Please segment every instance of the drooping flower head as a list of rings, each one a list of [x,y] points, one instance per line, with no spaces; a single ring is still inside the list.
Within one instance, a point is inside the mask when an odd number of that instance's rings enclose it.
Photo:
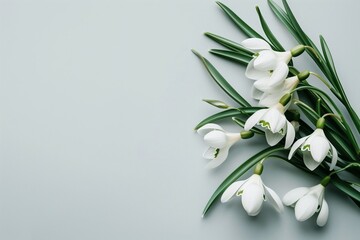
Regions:
[[[264,130],[267,142],[271,146],[276,145],[280,140],[286,136],[285,143],[285,148],[289,148],[292,144],[294,140],[295,136],[295,131],[294,127],[286,118],[284,114],[285,108],[282,103],[278,103],[273,106],[269,108],[256,111],[255,113],[248,118],[245,124],[244,129],[249,130],[256,125],[260,126]]]
[[[279,52],[272,50],[270,46],[267,42],[262,39],[256,38],[249,38],[240,43],[241,45],[256,52],[256,56],[249,63],[246,70],[245,75],[249,78],[255,80],[260,80],[267,79],[267,80],[271,86],[276,86],[280,84],[287,76],[289,71],[288,64],[293,56],[290,51],[283,52]]]
[[[253,86],[256,93],[255,93],[260,106],[270,107],[276,104],[280,100],[283,95],[289,94],[295,89],[300,82],[308,78],[310,74],[309,71],[305,71],[293,76],[285,79],[279,86],[274,87],[270,87],[267,80],[260,80],[255,82]],[[296,91],[293,94],[293,98],[297,99],[298,97]],[[291,102],[288,103],[287,107],[289,107]]]
[[[296,150],[300,149],[303,154],[303,160],[305,165],[308,169],[312,171],[317,168],[328,155],[332,158],[330,166],[330,170],[333,170],[336,164],[338,158],[338,154],[336,149],[326,137],[324,133],[323,127],[324,125],[319,122],[325,121],[323,117],[318,120],[317,129],[313,133],[308,136],[301,138],[294,143],[291,149],[289,154],[288,159],[291,159]]]
[[[270,98],[278,98],[276,102],[286,93],[286,89],[292,86],[296,78],[290,78],[285,84],[284,82],[288,75],[289,71],[288,64],[292,58],[297,56],[304,52],[304,46],[300,45],[288,51],[280,52],[272,50],[269,44],[265,40],[257,38],[250,38],[243,41],[241,44],[245,47],[255,52],[255,57],[251,60],[247,66],[245,74],[248,78],[256,81],[253,86],[252,91],[252,97],[255,99],[260,100],[264,92],[276,95]],[[266,100],[263,100],[259,105],[266,106],[270,106],[274,104],[268,103],[265,104]],[[283,90],[283,93],[278,92]]]
[[[292,190],[285,194],[283,198],[283,203],[287,206],[291,206],[295,208],[295,216],[298,221],[304,221],[308,219],[312,216],[317,212],[319,213],[316,221],[317,225],[322,227],[327,223],[329,212],[329,208],[327,203],[324,197],[325,188],[328,183],[330,179],[329,177],[325,177],[320,184],[314,186],[309,188],[307,187],[302,187],[296,188]]]
[[[249,216],[254,216],[258,215],[261,210],[264,201],[268,201],[278,212],[283,212],[283,206],[281,201],[278,195],[270,188],[264,185],[260,175],[262,171],[262,165],[260,162],[255,169],[254,173],[251,177],[246,180],[241,181],[237,181],[233,183],[226,189],[222,195],[221,200],[222,203],[228,202],[233,196],[240,197],[241,195],[242,204],[245,210]]]
[[[206,167],[210,168],[214,168],[218,166],[225,161],[228,155],[229,150],[231,146],[241,139],[246,138],[252,137],[253,133],[248,131],[239,133],[233,133],[227,132],[220,126],[216,124],[211,123],[205,125],[197,130],[198,133],[203,136],[204,142],[210,147],[204,152],[203,157],[211,160]]]

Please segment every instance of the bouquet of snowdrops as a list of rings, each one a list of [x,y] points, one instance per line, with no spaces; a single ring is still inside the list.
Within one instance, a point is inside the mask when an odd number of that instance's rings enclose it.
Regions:
[[[358,189],[360,182],[360,149],[356,139],[360,132],[360,119],[349,102],[338,75],[328,46],[324,38],[320,36],[320,48],[311,40],[299,25],[286,0],[282,0],[283,8],[272,0],[268,0],[269,6],[277,18],[300,44],[288,50],[284,49],[270,29],[257,6],[256,10],[265,36],[261,35],[247,24],[227,6],[219,2],[218,4],[225,14],[248,38],[239,43],[211,33],[204,34],[225,48],[209,50],[212,54],[246,67],[245,77],[254,81],[251,91],[252,98],[258,100],[258,106],[252,106],[232,87],[207,59],[194,50],[195,55],[199,57],[213,79],[228,96],[236,102],[237,106],[230,106],[225,102],[217,100],[203,100],[221,110],[200,122],[195,128],[209,147],[203,154],[204,158],[209,159],[208,168],[215,168],[225,161],[233,145],[241,140],[249,139],[256,134],[264,136],[269,146],[242,163],[223,181],[210,198],[203,212],[204,216],[213,204],[219,200],[224,203],[234,198],[234,202],[240,197],[243,206],[248,215],[254,216],[259,213],[265,200],[280,212],[284,210],[283,205],[294,207],[296,220],[305,221],[317,213],[317,226],[324,226],[328,219],[329,207],[325,199],[325,192],[328,184],[332,184],[360,208],[360,193]],[[281,199],[276,192],[262,182],[261,175],[264,170],[263,162],[270,158],[280,158],[303,171],[316,175],[319,180],[309,187],[301,187],[291,190]],[[297,69],[292,59],[307,53],[322,72],[317,73],[302,69]],[[240,133],[228,132],[214,122],[228,118],[243,129]],[[308,83],[309,76],[315,78],[322,82],[323,90]],[[253,170],[253,175],[245,180],[241,178],[244,173]],[[345,108],[351,120],[347,122],[340,108]],[[351,124],[356,127],[350,129]]]

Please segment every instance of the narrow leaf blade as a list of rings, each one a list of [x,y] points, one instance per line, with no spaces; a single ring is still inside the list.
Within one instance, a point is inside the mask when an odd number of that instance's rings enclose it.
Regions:
[[[243,33],[249,37],[254,38],[259,38],[264,39],[262,36],[253,29],[238,16],[229,8],[224,4],[220,2],[216,2],[225,13],[232,21]]]
[[[223,90],[226,93],[236,102],[241,106],[246,107],[250,106],[250,104],[233,88],[217,70],[209,61],[194,50],[193,49],[193,53],[200,59],[211,76],[214,80]]]
[[[229,109],[222,111],[212,115],[206,118],[199,123],[198,123],[194,129],[195,130],[197,130],[206,124],[211,123],[213,123],[217,121],[225,119],[239,116],[242,114],[239,110],[235,109]]]
[[[226,59],[229,60],[246,65],[251,61],[252,57],[250,57],[247,55],[242,54],[238,52],[231,51],[218,49],[211,49],[209,52],[215,55]]]
[[[263,17],[262,13],[261,12],[259,7],[257,6],[256,5],[256,10],[258,14],[260,21],[262,27],[265,34],[266,35],[273,46],[274,48],[274,50],[281,51],[286,51],[274,35],[270,29],[268,25]]]
[[[255,53],[250,50],[235,42],[220,36],[209,32],[207,32],[203,34],[219,44],[229,49],[234,51],[239,52],[245,55],[251,56]]]

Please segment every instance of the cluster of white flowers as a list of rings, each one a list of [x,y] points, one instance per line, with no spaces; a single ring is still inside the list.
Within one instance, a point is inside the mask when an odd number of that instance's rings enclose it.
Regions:
[[[291,148],[288,158],[290,160],[298,148],[302,153],[305,166],[312,171],[318,167],[327,156],[331,157],[330,171],[335,167],[338,156],[335,148],[326,137],[323,129],[324,125],[324,118],[319,119],[316,130],[308,136],[300,138],[293,144],[298,126],[298,123],[291,122],[286,118],[285,113],[297,96],[294,90],[301,81],[306,79],[309,75],[308,70],[297,75],[288,78],[289,70],[288,64],[293,57],[302,53],[304,49],[281,52],[274,51],[266,41],[256,38],[251,38],[240,43],[245,47],[255,52],[254,57],[248,64],[245,75],[254,81],[252,89],[252,97],[259,101],[259,106],[266,107],[257,111],[250,116],[245,123],[243,133],[229,133],[217,124],[207,124],[199,129],[198,133],[204,137],[204,141],[209,147],[204,154],[204,158],[211,159],[207,167],[215,168],[226,160],[230,147],[241,139],[252,137],[249,132],[256,125],[264,131],[267,143],[272,147],[285,138],[284,148]],[[274,191],[264,185],[260,176],[263,167],[260,171],[256,171],[249,179],[232,183],[224,192],[221,198],[221,202],[226,202],[234,196],[242,196],[242,203],[245,210],[251,217],[257,215],[260,211],[264,200],[268,200],[280,213],[283,209],[282,201]],[[324,198],[324,191],[327,183],[317,185],[311,188],[297,188],[287,193],[282,200],[286,206],[295,206],[295,215],[297,220],[303,221],[312,216],[315,212],[320,212],[316,223],[320,226],[324,226],[328,217],[328,206]]]

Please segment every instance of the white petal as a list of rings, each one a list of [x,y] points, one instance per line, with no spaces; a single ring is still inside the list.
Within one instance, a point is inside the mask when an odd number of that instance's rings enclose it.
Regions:
[[[269,109],[262,109],[257,111],[249,117],[245,123],[244,128],[245,131],[247,131],[251,129],[255,124],[257,124],[262,117],[268,110]]]
[[[199,134],[203,136],[211,131],[216,130],[224,131],[224,129],[220,126],[216,124],[212,123],[208,123],[210,124],[207,124],[203,126],[197,130],[198,134]]]
[[[257,69],[255,69],[254,64],[256,58],[255,58],[251,60],[247,66],[245,73],[245,76],[250,79],[257,80],[265,78],[269,78],[271,76],[270,72],[266,71],[262,71]]]
[[[218,167],[221,164],[225,161],[228,155],[229,149],[229,147],[224,147],[226,148],[219,149],[219,153],[218,153],[217,157],[212,160],[207,164],[206,168],[210,169]]]
[[[304,142],[308,137],[309,136],[304,136],[306,137],[301,138],[294,143],[291,149],[289,154],[288,159],[291,159],[294,153]]]
[[[322,205],[322,206],[316,221],[317,225],[321,227],[325,225],[327,222],[329,214],[329,208],[327,203],[324,198]]]
[[[279,102],[279,101],[282,96],[275,94],[264,93],[262,97],[259,102],[259,105],[262,106],[270,107],[274,105]]]
[[[252,88],[252,95],[251,93],[253,99],[259,100],[261,97],[262,99],[262,97],[264,93],[258,89],[253,85]]]
[[[330,149],[330,145],[328,140],[326,138],[319,136],[314,136],[311,140],[310,147],[310,151],[312,156],[314,160],[318,162],[322,162],[327,155]]]
[[[279,133],[274,133],[267,129],[265,129],[265,134],[267,142],[270,146],[273,146],[277,144],[277,143],[285,136]]]
[[[253,50],[260,50],[271,49],[270,45],[264,40],[259,38],[250,38],[241,42],[241,45],[245,47],[246,48]]]
[[[292,57],[292,55],[290,51],[282,52],[280,52],[274,51],[277,57],[277,61],[280,63],[281,62],[288,64],[290,61]]]
[[[210,147],[203,153],[203,157],[206,159],[214,159],[215,155],[216,148]]]
[[[208,145],[215,148],[222,148],[226,146],[227,142],[227,138],[226,134],[222,131],[214,130],[205,135],[204,138],[204,142]]]
[[[288,65],[282,62],[278,64],[274,70],[269,80],[269,86],[270,86],[274,87],[279,85],[282,83],[283,83],[287,76],[289,71]]]
[[[322,162],[319,162],[315,161],[311,155],[312,154],[308,151],[303,151],[303,157],[304,163],[307,168],[312,171],[317,168],[320,164]]]
[[[311,217],[316,211],[318,207],[318,199],[313,195],[306,195],[301,198],[298,201],[295,206],[295,216],[298,221],[304,221]]]
[[[273,131],[271,132],[277,133],[275,132],[280,132],[282,129],[284,132],[283,131],[283,135],[285,135],[287,128],[287,120],[285,116],[279,112],[278,111],[279,115],[278,113],[278,119],[274,125],[273,123],[273,126],[271,130]]]
[[[256,81],[255,82],[253,86],[257,89],[263,92],[269,91],[270,87],[269,86],[269,78],[263,78]]]
[[[266,201],[267,199],[271,205],[279,212],[283,212],[283,210],[284,208],[280,198],[272,189],[264,185]]]
[[[287,121],[286,139],[285,144],[285,148],[289,148],[292,144],[295,138],[295,130],[293,126],[290,122]]]
[[[221,202],[224,202],[222,203],[229,201],[236,193],[244,183],[247,180],[242,180],[244,181],[237,181],[231,184],[224,192],[221,197]]]
[[[260,51],[258,56],[255,59],[254,64],[254,68],[258,70],[265,71],[269,71],[274,70],[277,66],[276,57],[275,53],[271,50],[263,50],[265,51]]]
[[[331,144],[330,143],[331,147],[332,155],[332,159],[330,167],[330,171],[333,170],[336,165],[338,157],[338,154],[336,148]]]
[[[296,202],[308,192],[309,192],[309,188],[305,187],[300,187],[292,190],[285,194],[282,201],[283,201],[284,205],[288,206],[292,206]]]
[[[251,216],[256,216],[260,211],[261,210],[264,198],[264,191],[263,186],[261,186],[255,183],[249,183],[244,190],[242,197],[242,204],[246,212]]]
[[[268,109],[270,110],[266,112],[262,118],[264,121],[269,123],[270,129],[273,133],[277,132],[279,131],[274,131],[274,130],[277,126],[279,120],[281,116],[280,112],[275,108],[274,109],[273,107]]]

